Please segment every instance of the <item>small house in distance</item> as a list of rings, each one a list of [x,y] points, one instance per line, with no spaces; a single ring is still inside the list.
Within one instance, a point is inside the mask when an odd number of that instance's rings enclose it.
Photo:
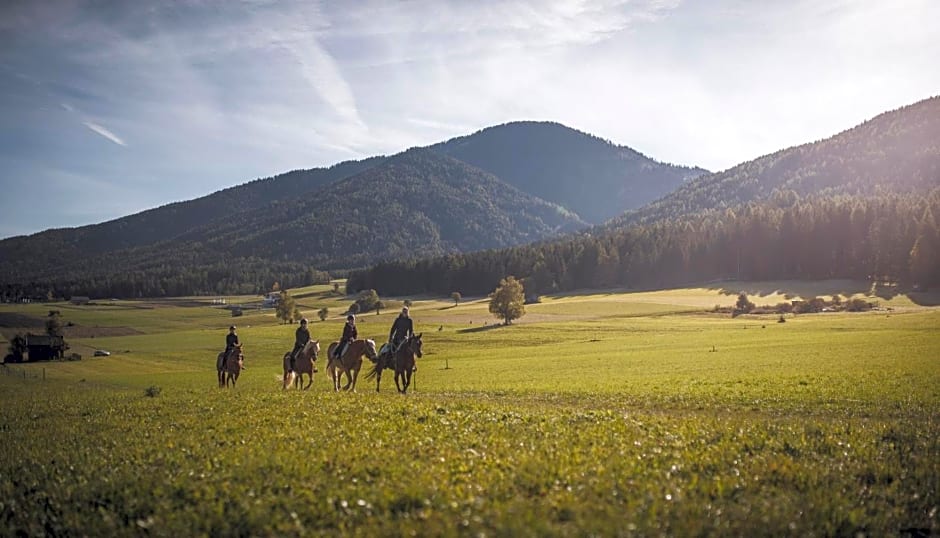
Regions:
[[[280,294],[277,292],[269,292],[264,298],[262,304],[262,308],[273,308],[277,306],[280,300]]]
[[[75,305],[86,305],[90,302],[90,298],[87,296],[71,296],[70,302]]]
[[[58,336],[27,334],[25,338],[28,356],[28,360],[31,362],[46,360],[63,359],[65,351],[68,347],[62,336]]]

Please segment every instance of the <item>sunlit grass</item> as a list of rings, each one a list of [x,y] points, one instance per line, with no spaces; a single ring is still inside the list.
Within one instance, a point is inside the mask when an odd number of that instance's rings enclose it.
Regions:
[[[940,468],[940,311],[934,309],[788,316],[783,324],[774,316],[730,316],[705,313],[719,294],[706,289],[546,298],[516,325],[496,327],[483,299],[456,306],[445,300],[417,300],[412,310],[426,343],[411,395],[399,396],[388,374],[378,395],[372,380],[360,379],[358,394],[333,394],[320,373],[310,392],[280,391],[281,356],[292,347],[295,325],[281,324],[267,310],[237,320],[248,364],[234,391],[215,388],[214,358],[224,342],[228,311],[210,307],[124,308],[120,316],[106,309],[63,308],[64,321],[133,327],[143,334],[77,339],[73,347],[110,349],[113,356],[72,362],[5,366],[0,378],[0,534],[205,534],[506,535],[903,535],[906,528],[938,532]],[[383,341],[397,308],[384,313],[359,316],[360,335]],[[342,331],[338,314],[324,323],[310,315],[313,337],[334,341]],[[312,315],[322,305],[348,305],[350,298],[318,297],[320,290],[300,300]],[[44,317],[48,304],[15,308]]]

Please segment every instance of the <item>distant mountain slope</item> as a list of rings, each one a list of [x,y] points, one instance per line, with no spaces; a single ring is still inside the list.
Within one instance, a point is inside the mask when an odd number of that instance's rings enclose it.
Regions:
[[[777,192],[792,191],[800,195],[870,195],[882,190],[890,192],[925,192],[940,185],[940,97],[934,97],[880,115],[862,124],[826,139],[782,150],[739,165],[725,171],[700,177],[683,185],[670,194],[613,222],[611,226],[650,222],[665,218],[698,213],[704,210],[738,206],[743,203],[770,199]]]
[[[422,149],[413,149],[390,158],[377,166],[318,191],[316,195],[288,202],[279,202],[241,215],[237,221],[219,221],[181,235],[179,241],[200,243],[206,248],[236,255],[308,262],[320,268],[339,268],[360,266],[383,259],[424,256],[508,246],[537,240],[586,226],[585,222],[565,209],[525,193],[478,169],[457,160]]]
[[[15,237],[0,241],[0,273],[10,263],[23,263],[30,267],[59,263],[73,258],[143,246],[171,239],[195,227],[203,226],[217,219],[227,219],[278,200],[289,200],[372,167],[383,161],[385,157],[374,157],[359,161],[348,161],[326,168],[294,171],[228,188],[197,199],[170,204],[103,223],[75,228],[49,230],[28,236]]]
[[[687,180],[708,172],[702,169],[659,163],[628,147],[618,146],[594,136],[551,122],[515,122],[484,129],[475,133],[430,146],[431,150],[454,157],[495,175],[521,190],[568,208],[594,225],[621,214],[626,210],[638,208],[672,191]]]

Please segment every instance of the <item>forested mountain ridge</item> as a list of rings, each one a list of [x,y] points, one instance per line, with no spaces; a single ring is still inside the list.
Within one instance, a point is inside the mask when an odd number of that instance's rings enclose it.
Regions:
[[[74,228],[48,230],[28,236],[13,237],[0,241],[0,273],[11,270],[14,265],[21,272],[87,256],[141,247],[169,240],[196,227],[204,226],[218,219],[225,220],[279,200],[290,200],[370,168],[383,161],[386,157],[373,157],[359,161],[346,161],[327,168],[297,170],[227,188],[193,200],[173,203],[102,223]]]
[[[628,210],[638,208],[672,191],[684,182],[709,172],[703,169],[660,163],[628,147],[615,145],[610,142],[554,122],[521,121],[486,128],[470,135],[455,138],[429,147],[433,151],[454,157],[493,174],[519,189],[568,208],[592,224],[599,224]]]
[[[880,191],[893,192],[926,192],[940,184],[940,97],[933,97],[883,114],[826,139],[789,148],[740,164],[725,171],[698,177],[658,200],[611,222],[608,227],[653,222],[667,218],[738,206],[747,202],[768,200],[775,196],[788,196],[788,190],[799,196],[814,195],[871,195]]]
[[[241,215],[237,221],[219,221],[178,236],[180,241],[198,242],[208,248],[240,256],[255,256],[268,259],[304,261],[320,268],[350,268],[385,259],[421,257],[446,253],[503,247],[537,240],[584,227],[586,223],[564,208],[529,195],[485,172],[455,159],[418,147],[389,158],[381,164],[320,190],[313,196],[282,202]]]
[[[322,269],[344,269],[402,257],[410,258],[515,245],[551,237],[588,226],[578,216],[561,207],[525,193],[487,173],[455,159],[419,147],[391,157],[359,173],[298,196],[277,199],[253,209],[233,212],[160,242],[99,253],[85,253],[73,249],[68,259],[57,253],[48,262],[11,264],[0,259],[0,293],[9,297],[46,295],[49,290],[56,296],[85,295],[144,296],[214,293],[247,293],[263,291],[276,280],[287,286],[306,285],[323,278]]]

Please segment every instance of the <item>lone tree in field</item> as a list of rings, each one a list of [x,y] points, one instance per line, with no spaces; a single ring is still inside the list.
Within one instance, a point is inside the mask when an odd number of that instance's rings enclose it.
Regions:
[[[318,316],[321,321],[325,321],[327,318],[329,314],[329,312],[328,308],[324,307],[317,312]]]
[[[51,336],[63,336],[62,331],[62,327],[60,319],[60,310],[50,310],[47,318],[45,322],[45,329],[47,334]]]
[[[286,323],[293,320],[295,316],[299,314],[295,304],[294,300],[286,290],[282,290],[280,293],[279,301],[276,307],[276,314],[277,318],[282,320]]]
[[[496,317],[504,320],[505,325],[511,324],[512,320],[520,318],[525,314],[524,303],[524,290],[522,284],[516,280],[514,276],[509,276],[502,280],[496,290],[490,296],[489,310]]]
[[[462,298],[462,296],[460,292],[454,291],[456,292],[452,292],[450,296],[453,301],[454,301],[455,305],[456,306],[457,306]]]
[[[737,301],[735,305],[735,314],[747,313],[754,309],[755,305],[750,301],[745,293],[741,292],[738,297]]]

